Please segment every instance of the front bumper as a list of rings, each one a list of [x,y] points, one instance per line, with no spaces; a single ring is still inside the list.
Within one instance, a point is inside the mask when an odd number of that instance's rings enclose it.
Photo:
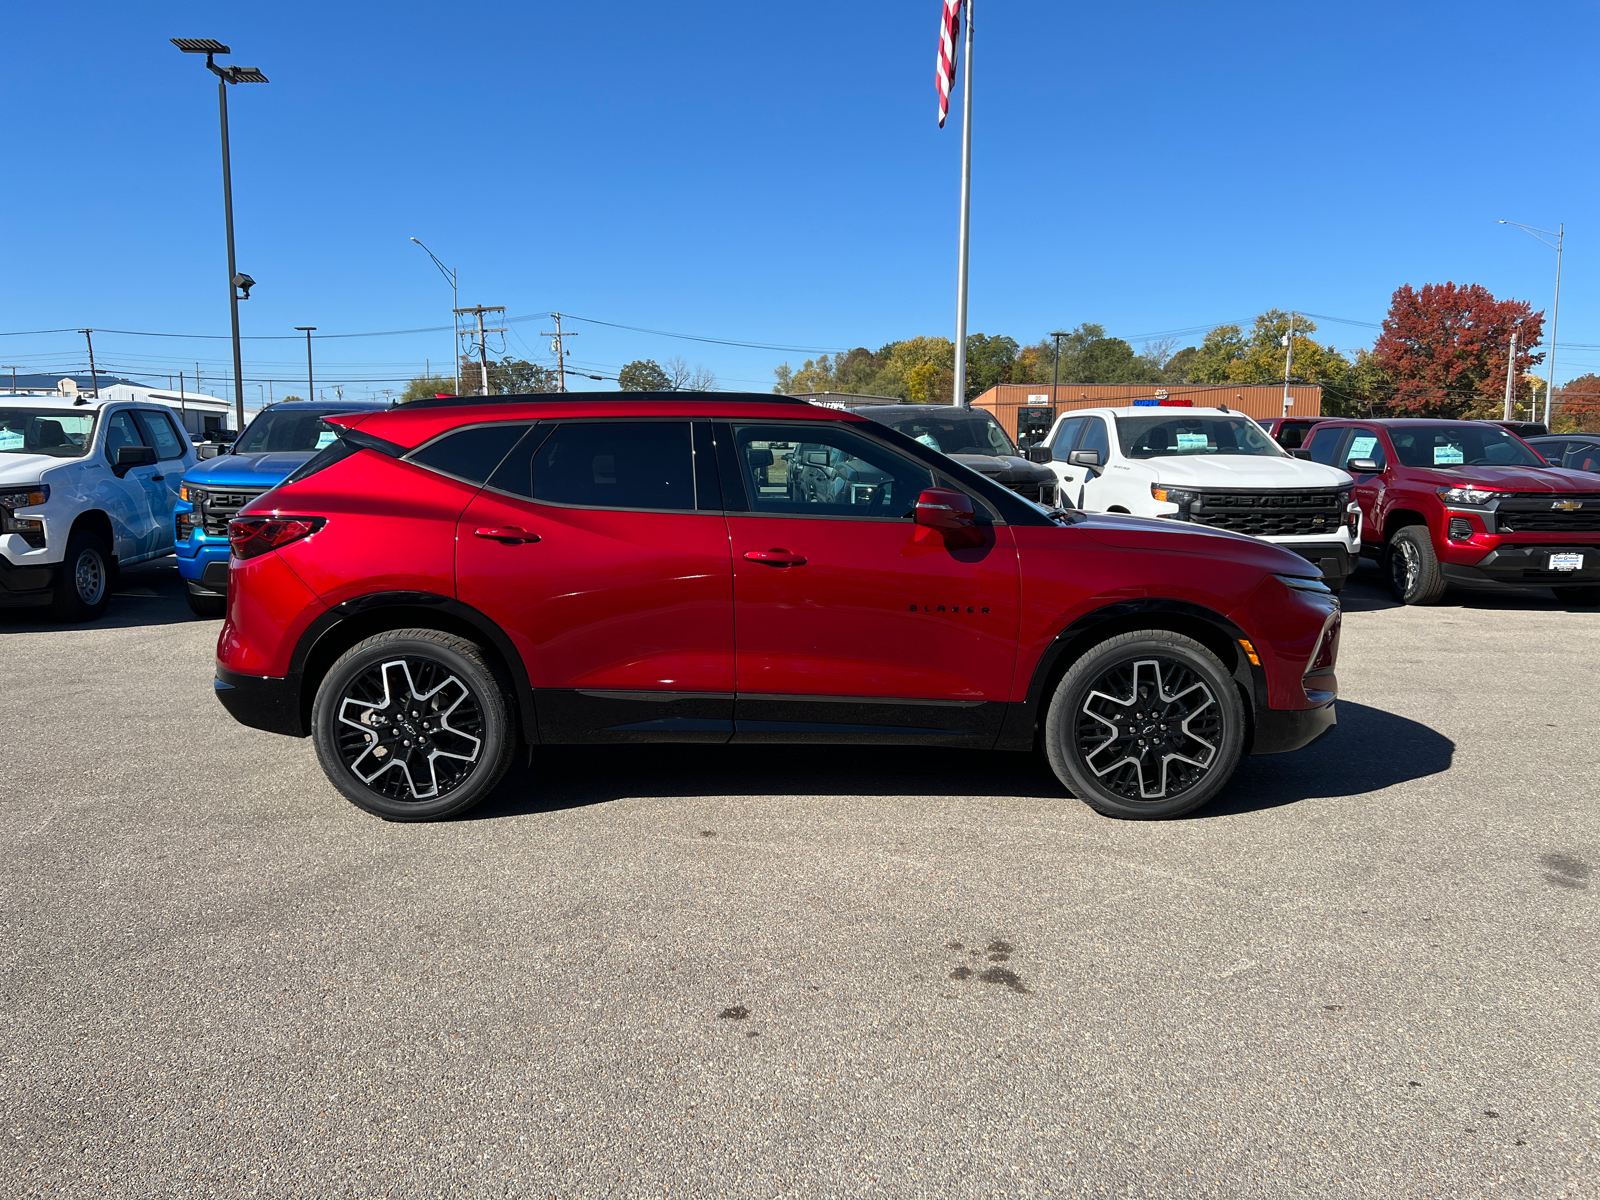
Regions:
[[[1302,556],[1319,567],[1325,580],[1331,582],[1341,581],[1353,573],[1357,562],[1357,556],[1350,543],[1340,540],[1302,543],[1277,540],[1273,543]]]
[[[0,608],[38,607],[50,604],[53,599],[56,582],[61,568],[59,563],[18,565],[13,563],[4,555],[0,555]]]
[[[1543,587],[1600,584],[1600,544],[1541,544],[1507,543],[1499,546],[1471,565],[1441,561],[1441,570],[1447,580],[1459,583],[1492,584],[1515,587]],[[1549,570],[1549,556],[1554,553],[1570,553],[1583,555],[1582,569],[1567,571]]]
[[[1335,701],[1330,700],[1325,704],[1314,708],[1291,710],[1260,708],[1256,711],[1252,741],[1248,752],[1253,755],[1285,753],[1305,747],[1330,731],[1337,723]]]
[[[192,594],[222,596],[227,594],[229,546],[224,539],[194,539],[178,544],[178,566],[180,576]]]
[[[247,675],[229,671],[219,666],[215,670],[213,687],[219,701],[235,719],[246,726],[289,736],[304,737],[310,733],[300,706],[300,679],[292,675],[286,678]]]

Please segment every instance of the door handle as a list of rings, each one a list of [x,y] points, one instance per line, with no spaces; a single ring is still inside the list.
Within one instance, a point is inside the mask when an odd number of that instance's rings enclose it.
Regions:
[[[746,560],[763,563],[770,566],[781,567],[804,565],[807,561],[805,557],[780,548],[774,548],[767,551],[748,551],[743,555]]]
[[[165,476],[162,474],[156,474],[151,477],[153,481],[158,482],[164,480]]]
[[[495,540],[507,545],[511,545],[540,542],[540,536],[518,527],[480,527],[474,530],[474,536],[491,540]]]

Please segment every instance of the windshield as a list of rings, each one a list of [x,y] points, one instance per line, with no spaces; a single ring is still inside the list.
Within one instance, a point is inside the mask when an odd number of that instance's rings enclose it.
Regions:
[[[965,414],[952,414],[948,412],[895,414],[874,418],[944,454],[967,454],[987,456],[1014,455],[1016,451],[1008,435],[995,419],[986,412],[980,410]]]
[[[268,409],[259,414],[248,426],[233,448],[236,453],[293,452],[314,452],[333,443],[341,428],[330,424],[322,418],[338,414],[337,410],[320,409],[308,411],[289,406]]]
[[[1118,435],[1125,457],[1137,459],[1170,456],[1283,456],[1283,452],[1254,420],[1238,417],[1161,415],[1155,416],[1117,416]]]
[[[38,454],[64,458],[83,457],[92,442],[95,413],[48,408],[0,408],[0,452]]]
[[[1514,435],[1494,425],[1452,424],[1419,426],[1391,426],[1389,432],[1397,457],[1405,466],[1419,468],[1470,466],[1511,466],[1542,467],[1547,465]]]

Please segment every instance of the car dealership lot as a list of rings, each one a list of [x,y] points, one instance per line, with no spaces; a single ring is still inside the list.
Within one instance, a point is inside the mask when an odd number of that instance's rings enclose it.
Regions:
[[[103,623],[62,629],[24,612],[0,614],[7,755],[3,807],[4,1146],[0,1170],[8,1194],[528,1195],[589,1194],[1593,1195],[1600,1172],[1600,987],[1596,984],[1600,611],[1564,611],[1545,595],[1451,597],[1438,609],[1392,607],[1369,565],[1346,590],[1339,729],[1288,757],[1247,759],[1219,802],[1174,823],[1115,823],[1066,797],[1045,765],[1026,756],[876,748],[573,747],[540,754],[464,820],[440,825],[389,825],[359,812],[328,785],[308,745],[237,726],[209,694],[215,624],[190,617],[171,565],[128,571]]]

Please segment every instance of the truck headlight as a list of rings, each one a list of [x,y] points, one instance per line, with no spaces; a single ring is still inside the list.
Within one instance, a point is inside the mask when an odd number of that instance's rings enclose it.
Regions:
[[[1447,487],[1436,490],[1439,497],[1448,503],[1466,505],[1481,506],[1501,495],[1501,492],[1467,487]]]
[[[1170,487],[1154,482],[1151,486],[1151,496],[1159,502],[1181,505],[1198,503],[1201,497],[1200,493],[1193,490]]]
[[[49,485],[41,483],[17,488],[10,488],[0,491],[0,508],[11,510],[41,506],[48,502],[50,491]]]

